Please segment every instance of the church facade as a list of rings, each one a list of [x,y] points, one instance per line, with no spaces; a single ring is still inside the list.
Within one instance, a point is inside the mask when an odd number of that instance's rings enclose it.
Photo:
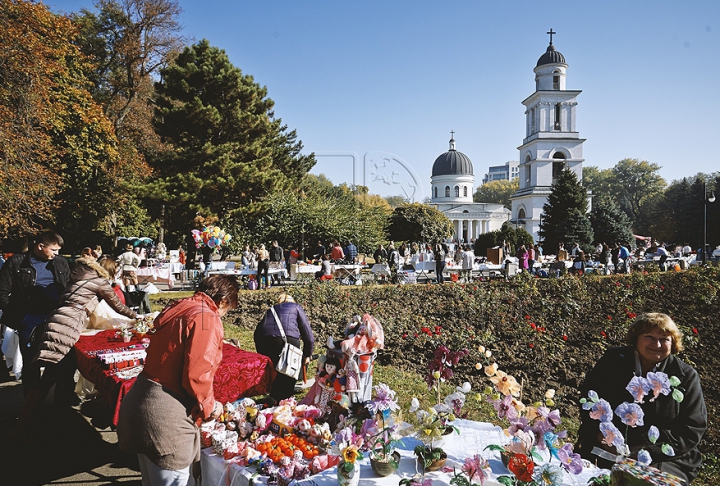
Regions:
[[[538,233],[543,207],[561,171],[566,167],[577,174],[578,180],[582,180],[583,148],[584,139],[580,138],[576,125],[577,117],[577,97],[582,91],[566,89],[566,75],[568,66],[563,55],[555,49],[551,39],[554,32],[550,29],[550,43],[545,53],[540,57],[534,70],[536,87],[535,92],[522,102],[526,109],[525,139],[519,148],[519,189],[512,197],[512,213],[511,222],[525,229],[538,241]]]
[[[431,180],[431,204],[446,215],[451,221],[455,229],[455,240],[467,243],[481,234],[501,229],[503,223],[509,219],[510,211],[501,204],[481,203],[473,203],[474,187],[474,178],[472,161],[464,154],[456,150],[454,136],[451,131],[450,147],[448,151],[438,156],[433,165]]]

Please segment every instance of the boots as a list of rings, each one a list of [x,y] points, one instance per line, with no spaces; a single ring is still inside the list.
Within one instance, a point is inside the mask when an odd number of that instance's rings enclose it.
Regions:
[[[30,426],[33,420],[38,414],[48,393],[39,389],[32,389],[28,393],[23,406],[15,423],[12,428],[8,431],[8,435],[24,443],[29,443],[33,441],[30,433]]]

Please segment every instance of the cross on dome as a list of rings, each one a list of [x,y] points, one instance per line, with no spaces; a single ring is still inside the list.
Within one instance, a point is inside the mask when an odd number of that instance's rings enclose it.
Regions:
[[[545,32],[550,35],[550,45],[552,45],[552,36],[555,34],[557,34],[557,32],[554,32],[552,28],[551,28],[549,32]]]

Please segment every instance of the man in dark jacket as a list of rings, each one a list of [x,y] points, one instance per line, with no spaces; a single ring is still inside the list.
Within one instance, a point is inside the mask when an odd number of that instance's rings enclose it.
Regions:
[[[269,253],[270,255],[271,268],[283,268],[284,254],[284,250],[278,243],[275,239],[272,243],[272,246]],[[272,277],[274,285],[280,285],[280,278],[278,273],[274,273]]]
[[[39,368],[30,376],[27,372],[33,356],[28,344],[33,330],[45,321],[47,317],[55,308],[69,280],[70,271],[68,261],[58,254],[64,243],[63,237],[49,230],[35,237],[28,252],[10,257],[0,270],[0,308],[3,312],[1,320],[2,324],[18,331],[23,361],[23,387],[26,392],[39,381]]]

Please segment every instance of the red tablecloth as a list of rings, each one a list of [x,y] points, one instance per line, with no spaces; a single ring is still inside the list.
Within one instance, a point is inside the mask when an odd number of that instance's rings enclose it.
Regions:
[[[214,379],[214,392],[216,400],[224,402],[233,401],[241,397],[268,394],[275,372],[271,360],[266,356],[242,350],[229,344],[224,344],[222,360]],[[130,389],[136,379],[123,380],[102,367],[100,361],[89,352],[105,349],[120,348],[141,342],[134,337],[129,344],[114,339],[115,332],[111,330],[101,332],[95,335],[83,335],[75,346],[79,371],[88,380],[92,382],[113,407],[113,424],[117,425],[121,400]]]

